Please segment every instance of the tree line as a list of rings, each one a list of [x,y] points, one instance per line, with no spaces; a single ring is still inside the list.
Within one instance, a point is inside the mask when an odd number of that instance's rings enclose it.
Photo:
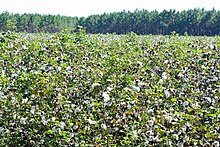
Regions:
[[[181,35],[187,34],[190,35],[205,35],[209,36],[214,35],[220,35],[220,11],[215,9],[209,10],[197,8],[193,9],[181,11],[171,10],[164,10],[160,12],[156,10],[152,11],[144,10],[136,10],[132,12],[128,11],[117,12],[100,14],[101,15],[91,15],[87,17],[70,17],[58,15],[25,14],[15,14],[7,12],[0,13],[0,31],[11,30],[19,32],[28,32],[32,33],[43,32],[53,33],[56,32],[60,32],[64,30],[68,30],[72,32],[77,31],[77,26],[83,26],[87,33],[107,33],[126,34],[130,32],[134,32],[138,34],[158,34],[167,35],[171,33],[171,32],[175,32]]]

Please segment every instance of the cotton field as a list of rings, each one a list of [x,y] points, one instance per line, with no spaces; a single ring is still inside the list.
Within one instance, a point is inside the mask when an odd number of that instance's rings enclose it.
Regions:
[[[0,135],[0,146],[213,146],[218,147],[220,142],[220,41],[219,36],[211,37],[197,37],[172,35],[168,36],[154,35],[139,36],[134,33],[130,33],[126,35],[116,35],[112,34],[104,35],[99,34],[93,35],[81,31],[73,35],[64,33],[56,34],[17,34],[10,32],[2,33],[0,37]]]

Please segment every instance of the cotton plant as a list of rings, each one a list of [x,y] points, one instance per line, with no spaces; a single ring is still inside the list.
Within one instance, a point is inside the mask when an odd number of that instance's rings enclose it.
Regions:
[[[219,112],[219,65],[218,58],[219,48],[213,46],[219,46],[220,42],[218,37],[156,36],[151,35],[147,36],[131,34],[125,35],[101,34],[97,35],[91,34],[87,35],[81,32],[72,36],[66,33],[43,35],[35,34],[29,36],[27,40],[15,33],[17,40],[4,35],[5,42],[0,42],[3,43],[0,61],[1,66],[0,85],[0,146],[22,146],[26,144],[40,146],[70,146],[79,145],[92,146],[96,145],[105,146],[111,145],[132,146],[142,146],[146,145],[155,146],[170,146],[174,145],[185,146],[219,146],[219,128],[218,123],[220,119]]]

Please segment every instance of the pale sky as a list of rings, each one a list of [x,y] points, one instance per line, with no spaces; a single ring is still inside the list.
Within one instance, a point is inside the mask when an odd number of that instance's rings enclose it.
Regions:
[[[136,8],[140,10],[142,9],[146,9],[150,11],[155,10],[161,11],[165,9],[169,10],[170,9],[175,9],[178,11],[186,10],[196,8],[205,8],[206,10],[210,10],[214,7],[216,10],[220,10],[220,0],[0,0],[0,13],[7,11],[13,13],[30,13],[49,14],[56,15],[58,14],[68,16],[79,16],[77,17],[86,16],[84,17],[94,14],[101,14],[105,12],[107,13],[112,12],[119,12],[125,10],[134,11]]]

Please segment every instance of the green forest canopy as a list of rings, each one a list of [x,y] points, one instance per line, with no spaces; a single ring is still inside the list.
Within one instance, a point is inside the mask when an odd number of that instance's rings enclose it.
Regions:
[[[182,35],[186,33],[189,35],[205,35],[209,36],[214,35],[220,35],[220,11],[215,9],[209,10],[197,8],[193,9],[181,11],[171,10],[163,10],[161,13],[156,10],[152,11],[144,10],[136,10],[133,12],[127,11],[108,13],[97,15],[93,15],[86,17],[70,17],[58,15],[54,15],[28,14],[13,14],[8,12],[4,12],[0,14],[0,31],[11,30],[19,32],[30,32],[28,33],[46,32],[50,33],[57,32],[61,32],[62,30],[66,30],[75,31],[78,25],[83,26],[87,33],[107,33],[126,34],[130,32],[134,32],[138,34],[161,34],[165,35],[169,34],[174,31]]]

